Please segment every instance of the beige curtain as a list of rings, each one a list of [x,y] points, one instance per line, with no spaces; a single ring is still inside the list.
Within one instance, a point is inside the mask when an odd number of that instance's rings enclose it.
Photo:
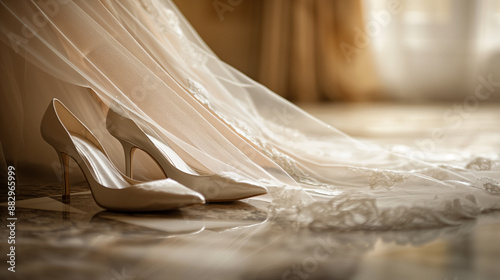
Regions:
[[[298,102],[309,102],[329,100],[345,100],[358,101],[376,98],[379,85],[375,72],[369,44],[362,47],[354,41],[357,36],[362,37],[363,27],[363,9],[361,1],[333,0],[268,0],[263,2],[262,46],[258,80],[272,90],[283,95],[290,100]]]

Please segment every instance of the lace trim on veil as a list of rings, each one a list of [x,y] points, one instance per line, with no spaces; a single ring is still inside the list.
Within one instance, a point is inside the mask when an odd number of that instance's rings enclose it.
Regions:
[[[182,50],[182,58],[195,68],[205,64],[207,60],[202,51],[197,50],[197,46],[193,44],[185,37],[178,17],[172,9],[165,8],[161,2],[157,0],[140,0],[142,6],[151,16],[159,30],[173,34],[180,40],[183,46]]]

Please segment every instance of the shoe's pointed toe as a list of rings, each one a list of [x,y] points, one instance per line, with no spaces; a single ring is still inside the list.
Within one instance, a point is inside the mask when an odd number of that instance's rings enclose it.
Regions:
[[[203,178],[206,180],[200,180],[204,177],[200,177],[195,184],[188,186],[193,190],[202,194],[207,202],[222,202],[233,201],[265,194],[269,193],[265,187],[264,187],[244,182],[238,182],[232,179],[215,176],[210,176]]]
[[[188,188],[177,182],[171,179],[163,179],[165,180],[152,181],[134,186],[149,197],[146,199],[141,199],[146,203],[143,207],[143,211],[168,210],[175,209],[187,206],[201,204],[205,204],[205,198],[200,193]]]
[[[231,186],[228,186],[229,191],[228,196],[226,200],[235,200],[231,198],[238,197],[236,200],[267,194],[268,192],[266,188],[259,186],[247,183],[238,183],[236,184],[231,184]]]
[[[205,199],[203,195],[193,190],[188,188],[181,184],[171,179],[166,179],[159,182],[165,181],[168,186],[161,186],[165,193],[165,203],[169,203],[169,202],[174,204],[174,208],[177,208],[192,205],[201,204],[205,204]]]

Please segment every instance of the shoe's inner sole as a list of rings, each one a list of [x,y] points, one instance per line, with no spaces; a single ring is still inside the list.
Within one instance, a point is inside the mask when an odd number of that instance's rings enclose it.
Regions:
[[[71,137],[88,170],[96,181],[103,186],[110,188],[122,189],[128,187],[130,184],[123,177],[123,176],[111,162],[105,154],[97,147],[93,143],[79,135],[71,134]]]

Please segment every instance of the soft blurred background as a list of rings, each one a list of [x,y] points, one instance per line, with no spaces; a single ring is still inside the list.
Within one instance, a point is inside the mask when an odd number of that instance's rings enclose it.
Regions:
[[[500,82],[500,0],[235,0],[173,0],[205,41],[220,58],[277,93],[294,102],[301,103],[360,101],[404,101],[408,102],[463,101],[474,93],[482,78]],[[484,101],[499,100],[500,90],[497,90]]]

